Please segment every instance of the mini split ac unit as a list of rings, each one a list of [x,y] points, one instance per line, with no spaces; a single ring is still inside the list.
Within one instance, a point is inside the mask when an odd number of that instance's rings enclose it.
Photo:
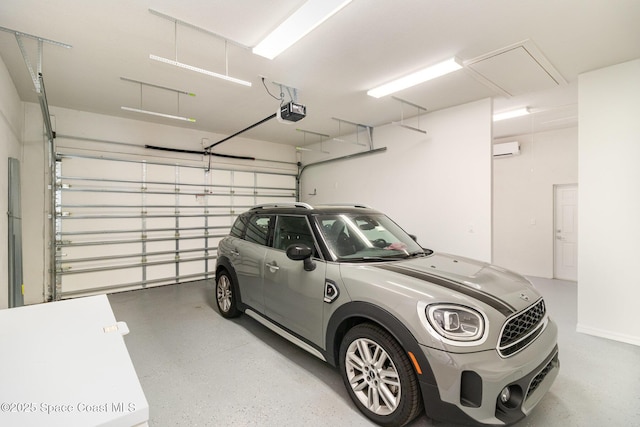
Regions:
[[[503,143],[493,144],[493,158],[507,157],[520,154],[520,146],[518,141],[509,142]]]

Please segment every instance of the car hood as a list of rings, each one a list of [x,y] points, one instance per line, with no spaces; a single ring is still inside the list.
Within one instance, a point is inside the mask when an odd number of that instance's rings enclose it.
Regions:
[[[531,305],[541,297],[528,280],[518,274],[490,264],[462,257],[445,254],[433,254],[429,256],[395,262],[381,263],[370,266],[375,269],[381,269],[419,281],[426,282],[442,287],[481,301],[495,308],[507,317]]]

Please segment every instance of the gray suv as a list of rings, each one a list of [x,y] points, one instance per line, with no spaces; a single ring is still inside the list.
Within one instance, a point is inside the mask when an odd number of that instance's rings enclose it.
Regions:
[[[528,280],[517,274],[485,263],[424,249],[410,236],[384,214],[364,206],[312,206],[302,203],[257,206],[240,215],[218,247],[215,288],[217,305],[222,317],[233,317],[244,313],[321,359],[338,368],[350,397],[364,415],[382,426],[403,426],[424,410],[430,418],[458,423],[482,425],[508,425],[522,419],[538,404],[557,376],[559,369],[556,325],[548,316],[544,300]]]

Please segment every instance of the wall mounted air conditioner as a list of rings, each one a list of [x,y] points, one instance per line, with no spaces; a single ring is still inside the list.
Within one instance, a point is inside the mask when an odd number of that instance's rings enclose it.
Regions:
[[[518,141],[509,142],[493,144],[493,158],[507,157],[516,155],[520,154],[520,146]]]

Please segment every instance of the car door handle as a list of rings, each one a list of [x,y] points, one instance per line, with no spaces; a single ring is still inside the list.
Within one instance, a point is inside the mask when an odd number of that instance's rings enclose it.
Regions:
[[[270,272],[274,272],[280,269],[279,265],[278,267],[275,261],[272,263],[266,263],[266,266],[272,271]]]
[[[239,251],[238,251],[235,249],[234,249],[230,251],[231,254],[235,256],[239,256],[240,255]]]

